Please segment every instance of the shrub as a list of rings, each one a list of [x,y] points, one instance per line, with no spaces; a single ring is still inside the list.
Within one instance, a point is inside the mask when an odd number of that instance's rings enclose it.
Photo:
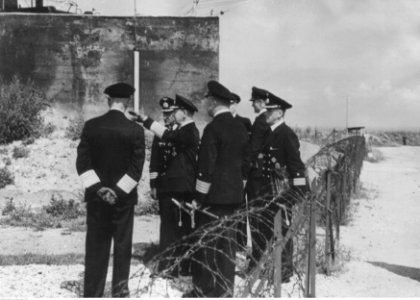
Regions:
[[[352,260],[352,255],[351,251],[342,245],[336,244],[335,255],[335,261],[333,261],[328,265],[327,261],[327,257],[325,251],[325,239],[321,239],[317,241],[316,248],[316,265],[317,273],[326,275],[331,274],[335,274],[337,275],[344,272],[346,269],[346,264]]]
[[[85,215],[85,211],[81,204],[73,200],[66,201],[61,198],[57,199],[56,196],[53,196],[49,205],[42,207],[41,211],[37,212],[33,211],[29,206],[15,206],[11,199],[1,213],[6,217],[1,219],[0,220],[0,224],[12,226],[17,226],[30,227],[39,230],[43,230],[46,228],[67,228],[71,231],[85,231],[86,229],[85,221],[83,215]]]
[[[8,166],[11,165],[11,159],[8,157],[7,157],[3,159],[3,161],[7,167]]]
[[[28,226],[28,224],[33,224],[32,220],[34,219],[34,215],[31,211],[31,208],[27,206],[17,206],[8,214],[10,222],[9,225],[13,225],[22,226],[22,224]]]
[[[0,80],[0,143],[9,143],[16,140],[21,140],[37,134],[37,133],[42,125],[42,119],[40,113],[50,103],[45,94],[40,91],[35,87],[34,83],[30,81],[26,82],[22,82],[16,75],[10,82],[5,82],[4,80]]]
[[[13,198],[11,198],[6,204],[2,211],[2,215],[4,216],[9,215],[14,211],[16,210],[16,206],[14,205]]]
[[[0,168],[0,189],[5,187],[6,186],[14,183],[14,180],[13,176],[9,170],[5,167],[6,168]]]
[[[384,160],[384,157],[381,151],[377,149],[372,149],[372,151],[370,152],[368,152],[367,157],[366,156],[365,160],[372,163],[376,163],[380,162]]]
[[[46,137],[50,136],[56,129],[56,127],[55,125],[51,123],[48,123],[41,126],[40,126],[38,134],[39,136]]]
[[[65,137],[70,139],[74,141],[79,139],[81,135],[82,130],[84,125],[84,120],[82,116],[80,116],[70,120],[70,124],[66,129]]]
[[[33,137],[29,137],[27,138],[22,141],[22,145],[26,146],[29,145],[33,144],[35,142],[35,138]]]
[[[85,212],[80,203],[75,201],[76,200],[71,199],[67,201],[53,194],[49,205],[43,207],[43,211],[50,215],[54,217],[59,217],[65,220],[75,219],[82,215],[85,215]]]
[[[23,147],[14,147],[12,157],[15,159],[23,158],[28,157],[29,153],[29,150],[27,148]]]

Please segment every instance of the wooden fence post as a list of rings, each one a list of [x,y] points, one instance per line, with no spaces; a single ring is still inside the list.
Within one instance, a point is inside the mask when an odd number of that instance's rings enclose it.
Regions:
[[[347,207],[349,203],[348,194],[347,182],[348,178],[347,174],[344,173],[343,176],[343,197],[344,203],[342,203],[341,212],[341,216],[343,216],[345,207]],[[341,222],[340,224],[342,224]]]
[[[325,254],[326,262],[325,260],[326,268],[326,274],[330,276],[331,258],[331,254],[332,256],[331,249],[332,248],[331,241],[331,235],[332,233],[330,229],[331,229],[331,172],[329,169],[326,173],[326,205],[325,209],[326,213],[325,228]]]
[[[309,209],[310,218],[309,222],[308,239],[308,256],[306,278],[306,287],[305,291],[306,293],[306,297],[315,298],[315,288],[316,266],[316,207],[314,201],[311,196],[310,200]]]
[[[282,207],[277,213],[275,217],[274,224],[274,249],[273,253],[274,257],[274,297],[279,298],[281,297],[282,271],[282,248],[281,246],[283,237],[282,236]]]
[[[340,228],[342,216],[342,207],[343,189],[343,180],[341,180],[340,187],[337,194],[336,195],[337,206],[336,209],[336,233],[337,243],[339,243],[340,237]],[[338,177],[337,180],[338,181],[339,180]]]

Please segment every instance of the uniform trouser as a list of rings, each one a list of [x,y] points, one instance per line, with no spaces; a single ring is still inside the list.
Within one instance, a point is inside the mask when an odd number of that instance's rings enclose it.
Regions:
[[[112,297],[124,297],[129,296],[128,281],[130,268],[132,245],[133,222],[134,212],[134,205],[118,205],[112,206],[102,201],[89,201],[87,204],[87,225],[84,286],[84,297],[102,297],[104,292],[105,285],[110,254],[111,241],[114,240],[113,259],[112,292]]]
[[[249,181],[247,187],[248,199],[252,199],[249,203],[250,209],[256,209],[256,212],[249,215],[251,231],[252,247],[252,253],[250,265],[254,267],[261,258],[274,235],[274,220],[279,208],[278,203],[285,204],[287,210],[281,209],[282,217],[282,233],[283,237],[287,234],[292,220],[292,209],[293,205],[287,200],[287,195],[275,202],[268,198],[263,198],[270,194],[269,187],[264,180],[260,180]],[[292,276],[293,272],[293,240],[291,237],[286,244],[282,252],[282,273],[284,278]],[[289,225],[285,222],[286,218],[286,214],[289,221]],[[270,200],[271,204],[264,208]]]
[[[245,214],[242,219],[238,222],[237,235],[238,251],[240,250],[244,250],[245,252],[247,245],[247,214]],[[243,209],[248,211],[248,204],[245,198],[244,201]],[[245,192],[244,194],[244,199],[245,197]]]
[[[204,237],[202,243],[203,246],[196,252],[192,266],[193,281],[195,296],[200,297],[232,297],[234,289],[235,266],[236,246],[236,230],[234,222],[224,221],[223,226],[219,226],[211,229],[211,233]],[[208,210],[212,213],[220,217],[231,215],[235,211],[236,207],[213,206]],[[213,221],[213,218],[200,213],[197,217],[198,219],[198,226],[201,227]]]
[[[185,201],[187,197],[181,194],[169,193],[163,193],[158,195],[159,203],[159,210],[161,222],[160,225],[160,238],[159,247],[162,254],[158,268],[158,272],[164,271],[172,267],[176,258],[183,255],[188,250],[188,241],[181,241],[183,238],[192,232],[191,225],[191,217],[184,211],[179,209],[172,201],[173,198],[180,202]],[[188,260],[182,260],[179,271],[186,273],[188,273],[190,268]],[[173,275],[177,276],[177,270],[173,270]]]

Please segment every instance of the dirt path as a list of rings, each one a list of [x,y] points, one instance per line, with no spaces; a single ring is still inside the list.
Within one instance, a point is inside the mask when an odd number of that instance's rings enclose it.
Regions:
[[[354,211],[350,225],[342,227],[342,246],[350,251],[352,259],[339,274],[329,277],[317,276],[317,297],[420,297],[420,159],[420,147],[396,147],[394,148],[378,148],[384,156],[384,160],[377,163],[365,162],[361,176],[362,186],[368,190],[366,197],[356,200],[352,204]]]

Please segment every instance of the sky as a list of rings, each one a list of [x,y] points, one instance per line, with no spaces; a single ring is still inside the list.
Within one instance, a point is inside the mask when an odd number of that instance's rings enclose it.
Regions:
[[[420,1],[416,0],[200,0],[195,12],[197,16],[219,15],[220,19],[220,53],[219,80],[242,98],[239,109],[240,114],[254,118],[249,100],[252,86],[266,89],[291,103],[294,107],[285,114],[288,125],[303,127],[345,127],[348,114],[348,125],[375,128],[400,129],[405,128],[420,129]],[[94,9],[100,15],[134,15],[134,2],[138,14],[153,16],[181,16],[192,15],[193,0],[75,0],[82,11]],[[65,0],[45,1],[50,2],[70,2]]]

